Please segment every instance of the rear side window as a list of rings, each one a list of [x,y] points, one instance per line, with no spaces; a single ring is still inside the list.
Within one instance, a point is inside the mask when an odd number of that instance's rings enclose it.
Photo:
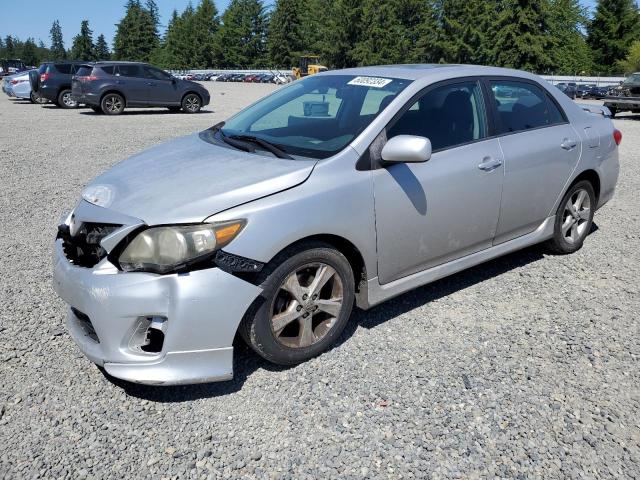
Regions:
[[[132,77],[143,77],[141,68],[137,65],[117,65],[118,72],[121,76]]]
[[[498,112],[498,133],[502,134],[521,131],[555,125],[566,122],[564,115],[556,104],[542,88],[532,84],[524,82],[504,80],[490,82],[494,101]]]
[[[107,74],[112,75],[114,74],[115,67],[112,65],[108,65],[110,66],[104,66],[100,67],[101,70]]]
[[[441,86],[429,90],[412,105],[387,131],[387,137],[391,138],[398,135],[413,135],[425,137],[430,139],[433,150],[440,150],[457,146],[487,137],[486,118],[482,92],[478,82],[474,81],[469,81]]]
[[[58,73],[63,74],[71,74],[72,65],[70,64],[54,64],[55,69]]]

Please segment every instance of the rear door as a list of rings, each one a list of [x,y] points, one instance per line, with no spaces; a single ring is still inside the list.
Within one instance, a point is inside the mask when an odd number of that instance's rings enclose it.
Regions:
[[[117,78],[115,83],[125,96],[125,99],[128,106],[143,105],[147,104],[149,95],[148,90],[147,81],[144,77],[144,73],[140,65],[134,64],[121,64],[116,67],[115,74]]]
[[[494,97],[489,102],[492,106],[500,145],[504,155],[504,180],[499,221],[494,245],[534,231],[552,211],[551,210],[578,162],[581,153],[582,143],[559,105],[541,85],[529,80],[506,77],[488,79],[489,93]],[[512,94],[508,97],[500,95],[506,90]]]
[[[142,66],[148,89],[148,101],[149,105],[156,105],[160,106],[173,105],[179,105],[181,100],[177,87],[178,83],[174,81],[173,77],[167,73],[159,69],[149,66]]]

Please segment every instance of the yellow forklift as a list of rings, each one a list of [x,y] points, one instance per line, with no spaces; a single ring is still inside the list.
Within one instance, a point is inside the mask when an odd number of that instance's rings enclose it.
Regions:
[[[300,57],[299,67],[293,67],[292,72],[295,78],[298,79],[311,75],[319,73],[329,69],[325,66],[321,65],[319,62],[319,56],[315,55],[306,55]]]

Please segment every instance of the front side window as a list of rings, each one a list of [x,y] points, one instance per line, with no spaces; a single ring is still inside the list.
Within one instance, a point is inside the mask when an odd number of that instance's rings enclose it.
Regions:
[[[154,68],[145,66],[143,67],[144,73],[146,78],[150,79],[161,80],[171,80],[171,76],[167,73],[159,69]]]
[[[535,85],[525,82],[504,80],[490,82],[493,96],[498,113],[498,132],[502,134],[549,126],[565,122],[564,116],[557,106],[541,88]]]
[[[326,158],[339,152],[358,136],[376,117],[411,81],[402,79],[346,75],[319,75],[305,78],[281,89],[239,113],[228,121],[217,135],[232,136],[248,135],[273,144],[288,154],[320,158]]]
[[[392,125],[387,130],[387,139],[400,135],[412,135],[425,137],[430,140],[434,151],[457,146],[487,137],[486,118],[481,88],[478,82],[472,81],[459,83],[450,84],[430,89],[423,95]]]

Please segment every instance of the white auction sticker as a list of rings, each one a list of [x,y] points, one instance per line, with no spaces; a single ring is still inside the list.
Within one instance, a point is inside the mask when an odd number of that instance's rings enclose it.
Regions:
[[[381,88],[387,85],[393,81],[392,79],[383,78],[377,77],[368,77],[360,76],[355,78],[348,82],[348,85],[354,85],[371,87],[376,88]]]

